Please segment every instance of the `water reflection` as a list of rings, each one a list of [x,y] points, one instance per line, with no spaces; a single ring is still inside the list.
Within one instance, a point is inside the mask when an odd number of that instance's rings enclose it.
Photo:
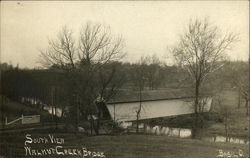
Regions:
[[[145,133],[150,134],[160,135],[165,136],[175,137],[182,138],[191,138],[192,134],[192,133],[191,129],[179,128],[174,128],[158,126],[150,127],[151,126],[146,126],[145,129]],[[249,142],[248,140],[239,138],[233,137],[228,138],[228,142],[226,138],[226,137],[218,135],[215,136],[205,137],[202,138],[202,140],[212,142],[222,142],[226,143],[226,142],[230,143],[245,144],[249,144]]]
[[[160,135],[164,135],[174,137],[186,138],[191,137],[191,133],[192,134],[190,129],[178,128],[163,127],[161,126],[153,126],[155,127],[146,126],[145,131],[146,133],[151,134]]]
[[[201,139],[203,140],[213,142],[227,142],[226,137],[222,136],[215,136],[211,137],[205,137]],[[250,142],[245,139],[238,138],[232,137],[231,136],[228,140],[229,143],[245,144],[250,144],[248,143]]]

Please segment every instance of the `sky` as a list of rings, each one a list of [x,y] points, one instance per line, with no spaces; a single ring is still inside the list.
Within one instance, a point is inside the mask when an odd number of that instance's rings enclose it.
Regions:
[[[191,19],[201,19],[208,18],[212,25],[218,26],[222,33],[233,32],[239,35],[240,41],[234,44],[233,50],[226,53],[231,60],[247,60],[249,55],[249,1],[46,1],[1,1],[1,58],[1,62],[6,62],[24,68],[32,68],[41,66],[39,63],[39,50],[47,49],[48,39],[54,39],[63,26],[67,26],[77,34],[82,26],[88,22],[101,24],[110,27],[111,31],[114,36],[122,36],[125,42],[125,46],[124,50],[127,54],[122,61],[131,62],[136,62],[142,55],[157,55],[161,60],[170,64],[173,62],[167,48],[177,42],[180,34],[184,32],[188,25]]]

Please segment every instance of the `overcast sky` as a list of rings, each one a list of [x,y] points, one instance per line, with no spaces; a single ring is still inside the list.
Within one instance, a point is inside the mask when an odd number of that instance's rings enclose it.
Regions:
[[[34,2],[30,1],[21,2],[15,1],[1,1],[1,62],[7,62],[15,65],[19,63],[19,67],[27,67],[32,68],[38,66],[39,56],[39,49],[44,49],[47,47],[48,39],[53,39],[58,33],[62,26],[66,25],[77,33],[81,25],[85,24],[89,21],[95,23],[99,23],[110,27],[113,34],[118,35],[122,35],[126,44],[125,50],[128,54],[123,60],[133,62],[139,59],[143,55],[157,54],[161,58],[170,62],[166,47],[173,44],[178,40],[178,36],[185,30],[191,18],[199,18],[203,19],[207,17],[212,24],[217,26],[224,32],[234,32],[239,34],[241,41],[237,43],[232,51],[227,53],[232,60],[247,60],[249,51],[249,1],[180,1],[157,1],[153,2],[147,1],[128,1],[124,2],[120,1],[104,1],[106,2],[96,1],[89,2],[85,1],[62,2],[50,1],[51,2],[37,1]]]

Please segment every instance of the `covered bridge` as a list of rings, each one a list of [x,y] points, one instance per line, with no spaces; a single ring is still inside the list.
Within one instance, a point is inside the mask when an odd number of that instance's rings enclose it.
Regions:
[[[140,116],[140,120],[152,119],[157,118],[190,114],[194,113],[194,97],[190,97],[186,96],[182,93],[175,91],[166,93],[165,91],[151,91],[150,93],[146,93],[142,94],[143,98],[141,101],[136,99],[138,95],[131,91],[130,94],[120,94],[123,96],[119,99],[108,102],[106,106],[112,119],[118,122],[132,122],[137,119],[136,112],[139,108],[140,104],[142,105]],[[200,112],[209,112],[211,108],[212,102],[212,97],[206,96],[207,97],[202,97],[201,101],[201,105]],[[166,97],[166,95],[169,96],[170,97]]]

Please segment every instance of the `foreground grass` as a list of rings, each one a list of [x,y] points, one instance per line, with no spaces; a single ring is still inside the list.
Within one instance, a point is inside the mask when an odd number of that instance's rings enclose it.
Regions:
[[[233,144],[219,143],[212,143],[198,140],[173,138],[161,136],[143,135],[134,135],[112,136],[94,136],[90,137],[83,135],[65,134],[61,134],[52,134],[56,137],[60,137],[64,138],[65,142],[62,146],[69,147],[85,147],[91,151],[97,151],[104,152],[104,155],[108,158],[183,158],[181,157],[190,158],[215,158],[219,153],[220,148],[224,151],[229,151],[237,153],[239,149],[243,151],[244,157],[248,157],[248,145]],[[8,158],[23,157],[33,157],[31,156],[25,156],[24,144],[25,140],[25,133],[18,134],[1,134],[1,155]],[[42,148],[47,147],[52,144],[42,144],[44,143],[36,144],[37,143],[29,145],[35,148]],[[43,137],[48,137],[48,134],[43,134],[31,133],[32,138]],[[50,157],[56,157],[55,155]]]

